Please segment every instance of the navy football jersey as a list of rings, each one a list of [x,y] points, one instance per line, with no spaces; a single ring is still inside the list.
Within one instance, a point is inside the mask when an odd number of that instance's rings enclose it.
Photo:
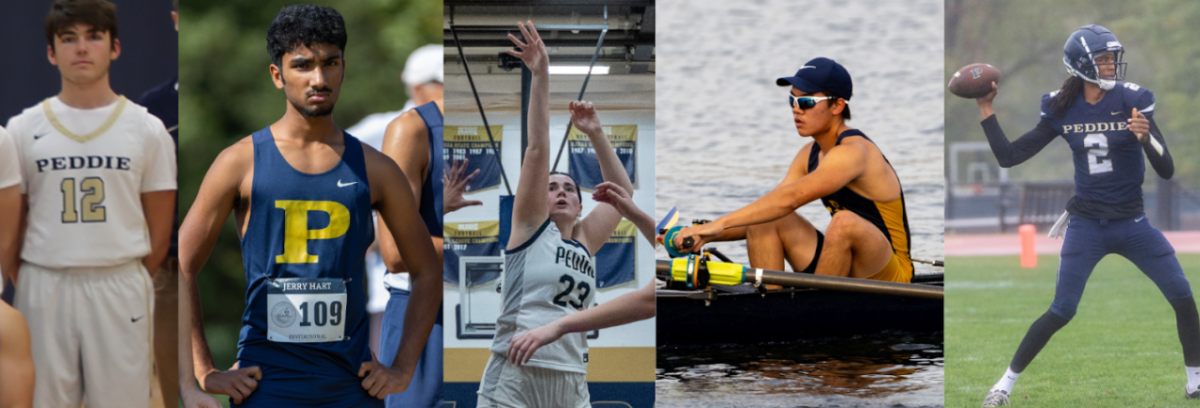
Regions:
[[[1080,199],[1105,204],[1119,204],[1141,199],[1145,168],[1143,149],[1136,136],[1126,128],[1134,107],[1149,119],[1153,117],[1155,101],[1152,92],[1132,83],[1124,82],[1119,84],[1094,105],[1087,103],[1081,92],[1063,118],[1056,118],[1051,112],[1051,100],[1059,91],[1043,95],[1040,113],[1044,121],[1048,121],[1055,132],[1066,140],[1072,150],[1075,169],[1075,196]]]

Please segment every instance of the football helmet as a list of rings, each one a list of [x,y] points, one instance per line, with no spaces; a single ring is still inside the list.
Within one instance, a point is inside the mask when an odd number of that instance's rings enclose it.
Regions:
[[[1076,30],[1068,39],[1064,47],[1064,56],[1063,61],[1067,68],[1069,73],[1089,82],[1095,83],[1103,90],[1110,90],[1115,86],[1116,82],[1124,79],[1126,63],[1122,61],[1124,49],[1116,37],[1107,29],[1098,25],[1088,25]],[[1099,78],[1099,65],[1113,65],[1115,76],[1111,78]],[[1095,62],[1096,58],[1107,53],[1112,53],[1112,62],[1099,64]]]

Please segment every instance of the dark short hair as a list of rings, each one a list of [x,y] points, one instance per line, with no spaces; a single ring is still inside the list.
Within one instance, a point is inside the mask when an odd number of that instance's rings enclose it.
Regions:
[[[581,206],[582,206],[582,195],[581,188],[577,180],[572,176],[570,174],[556,171],[551,171],[549,175],[551,176],[556,175],[560,175],[567,176],[572,182],[575,186],[578,198]]]
[[[824,91],[825,95],[834,98],[826,100],[827,103],[828,101],[828,105],[831,109],[833,107],[837,99],[842,99],[843,97],[835,94],[828,91]],[[851,118],[850,106],[847,102],[841,114],[844,121],[848,121],[852,119]]]
[[[45,33],[48,44],[53,48],[55,37],[59,36],[64,30],[77,24],[86,24],[99,31],[110,33],[110,44],[115,43],[118,36],[118,22],[115,5],[105,0],[56,0],[52,5],[45,22]]]
[[[275,66],[282,68],[281,62],[283,55],[294,50],[301,45],[308,47],[315,43],[323,43],[336,45],[343,52],[347,43],[347,35],[343,18],[336,10],[311,4],[287,6],[278,13],[268,29],[267,38],[267,50]]]

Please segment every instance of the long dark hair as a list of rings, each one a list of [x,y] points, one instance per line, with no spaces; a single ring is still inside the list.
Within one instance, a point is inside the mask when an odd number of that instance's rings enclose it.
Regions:
[[[1082,79],[1076,76],[1072,75],[1065,81],[1060,89],[1050,102],[1051,114],[1057,118],[1063,118],[1071,107],[1076,98],[1083,92],[1084,84]]]

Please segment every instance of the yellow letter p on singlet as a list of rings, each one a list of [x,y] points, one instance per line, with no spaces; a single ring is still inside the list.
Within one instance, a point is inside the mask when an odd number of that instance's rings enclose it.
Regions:
[[[308,240],[319,239],[331,239],[340,237],[348,231],[349,225],[349,211],[343,204],[331,201],[276,200],[276,207],[285,210],[284,231],[284,253],[276,256],[276,263],[315,263],[319,260],[317,255],[312,255],[307,252]],[[330,220],[329,225],[322,229],[310,230],[308,224],[308,211],[322,211],[329,214]]]

